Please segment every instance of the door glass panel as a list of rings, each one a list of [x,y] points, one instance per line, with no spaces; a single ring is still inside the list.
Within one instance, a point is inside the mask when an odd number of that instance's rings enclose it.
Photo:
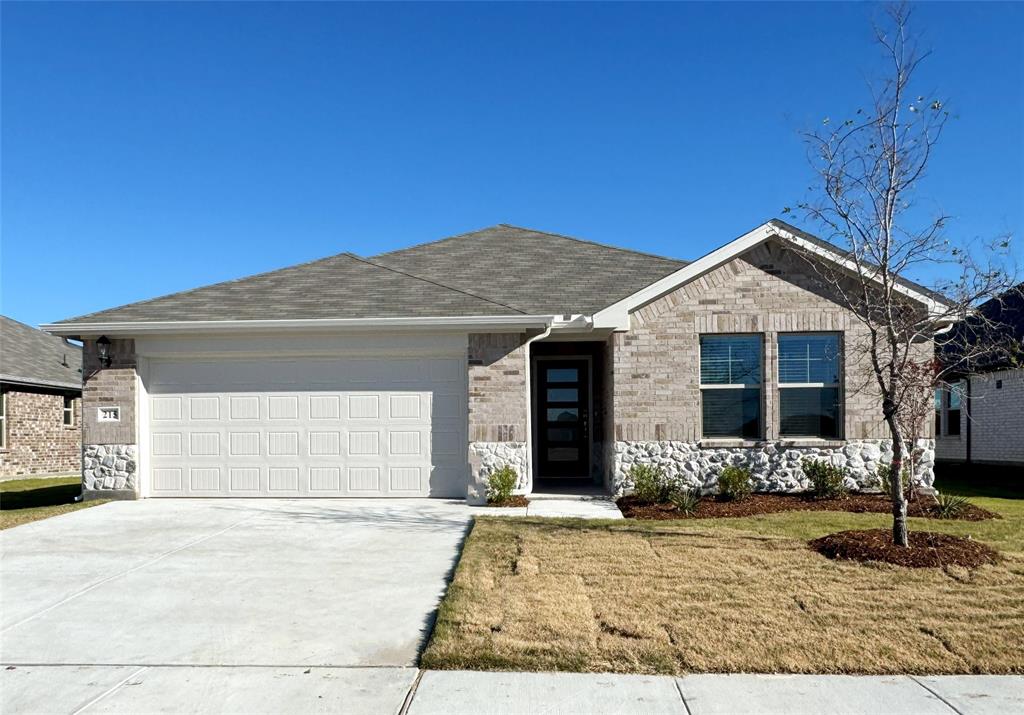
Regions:
[[[572,447],[552,447],[547,450],[548,461],[556,462],[577,461],[579,457],[579,452],[578,448]]]
[[[576,430],[571,427],[561,427],[557,428],[547,428],[547,437],[549,441],[556,442],[571,442],[575,440],[576,436]]]
[[[570,382],[578,382],[578,370],[575,368],[551,368],[547,370],[547,380],[549,383]]]
[[[548,422],[578,422],[579,414],[578,408],[561,407],[559,408],[547,408],[547,418]]]
[[[554,402],[578,402],[578,389],[574,388],[548,388],[547,393],[547,400]]]

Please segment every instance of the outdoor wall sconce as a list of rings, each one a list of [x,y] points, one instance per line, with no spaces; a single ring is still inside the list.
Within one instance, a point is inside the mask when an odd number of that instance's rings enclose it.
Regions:
[[[104,367],[110,367],[112,361],[109,354],[110,340],[104,335],[99,338],[96,343],[97,347],[100,364]]]

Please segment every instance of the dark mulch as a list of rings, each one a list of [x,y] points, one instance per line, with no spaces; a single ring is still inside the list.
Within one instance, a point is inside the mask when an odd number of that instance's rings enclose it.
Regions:
[[[831,559],[854,560],[861,562],[880,561],[907,567],[938,567],[954,565],[971,568],[998,562],[999,556],[997,552],[983,543],[967,538],[933,532],[911,531],[909,535],[909,547],[898,547],[893,544],[891,531],[886,529],[844,531],[824,536],[809,542],[809,548]]]
[[[689,518],[743,517],[788,511],[840,511],[856,513],[891,513],[891,502],[888,496],[880,494],[854,493],[838,499],[816,499],[808,495],[790,494],[755,494],[741,501],[720,501],[712,497],[702,498],[694,514],[687,516],[679,512],[670,504],[661,504],[642,501],[633,496],[625,496],[618,499],[617,504],[626,518],[657,520],[671,520]],[[920,496],[908,504],[908,516],[938,518],[933,498]],[[1001,517],[994,513],[973,505],[968,505],[956,520],[977,521]]]
[[[509,499],[501,501],[494,501],[488,500],[486,505],[492,507],[525,507],[529,504],[529,500],[525,496],[519,495],[512,495]]]

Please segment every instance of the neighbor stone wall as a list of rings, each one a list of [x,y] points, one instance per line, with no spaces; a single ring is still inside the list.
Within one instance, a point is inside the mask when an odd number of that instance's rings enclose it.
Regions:
[[[5,395],[5,445],[0,450],[0,477],[65,474],[75,474],[81,470],[81,426],[82,400],[77,394],[47,389],[8,385],[2,388]],[[64,397],[70,394],[74,394],[74,420],[72,425],[64,425]]]
[[[890,440],[853,440],[832,446],[795,446],[785,441],[767,442],[752,446],[729,448],[707,448],[695,443],[672,441],[616,441],[611,492],[620,494],[633,488],[628,473],[633,464],[651,464],[663,469],[667,477],[686,489],[697,489],[706,494],[716,492],[718,475],[725,466],[732,465],[749,469],[755,491],[796,492],[808,489],[810,485],[800,466],[805,459],[823,460],[848,470],[847,488],[860,490],[876,488],[879,484],[877,468],[892,461],[892,444]],[[932,439],[918,440],[914,479],[918,487],[931,488],[934,478],[935,443]]]
[[[83,450],[83,495],[87,498],[136,498],[138,494],[136,426],[136,373],[137,363],[134,341],[129,339],[112,339],[109,351],[111,366],[105,367],[100,364],[95,340],[85,340],[83,347],[83,372],[84,376],[82,434]],[[116,422],[99,422],[99,407],[119,407],[120,419]]]

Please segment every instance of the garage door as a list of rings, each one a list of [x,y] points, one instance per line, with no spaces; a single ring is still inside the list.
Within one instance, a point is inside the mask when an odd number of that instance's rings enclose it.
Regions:
[[[463,358],[349,358],[327,359],[152,361],[147,376],[148,411],[149,495],[156,497],[188,496],[199,497],[466,496],[466,372]]]

